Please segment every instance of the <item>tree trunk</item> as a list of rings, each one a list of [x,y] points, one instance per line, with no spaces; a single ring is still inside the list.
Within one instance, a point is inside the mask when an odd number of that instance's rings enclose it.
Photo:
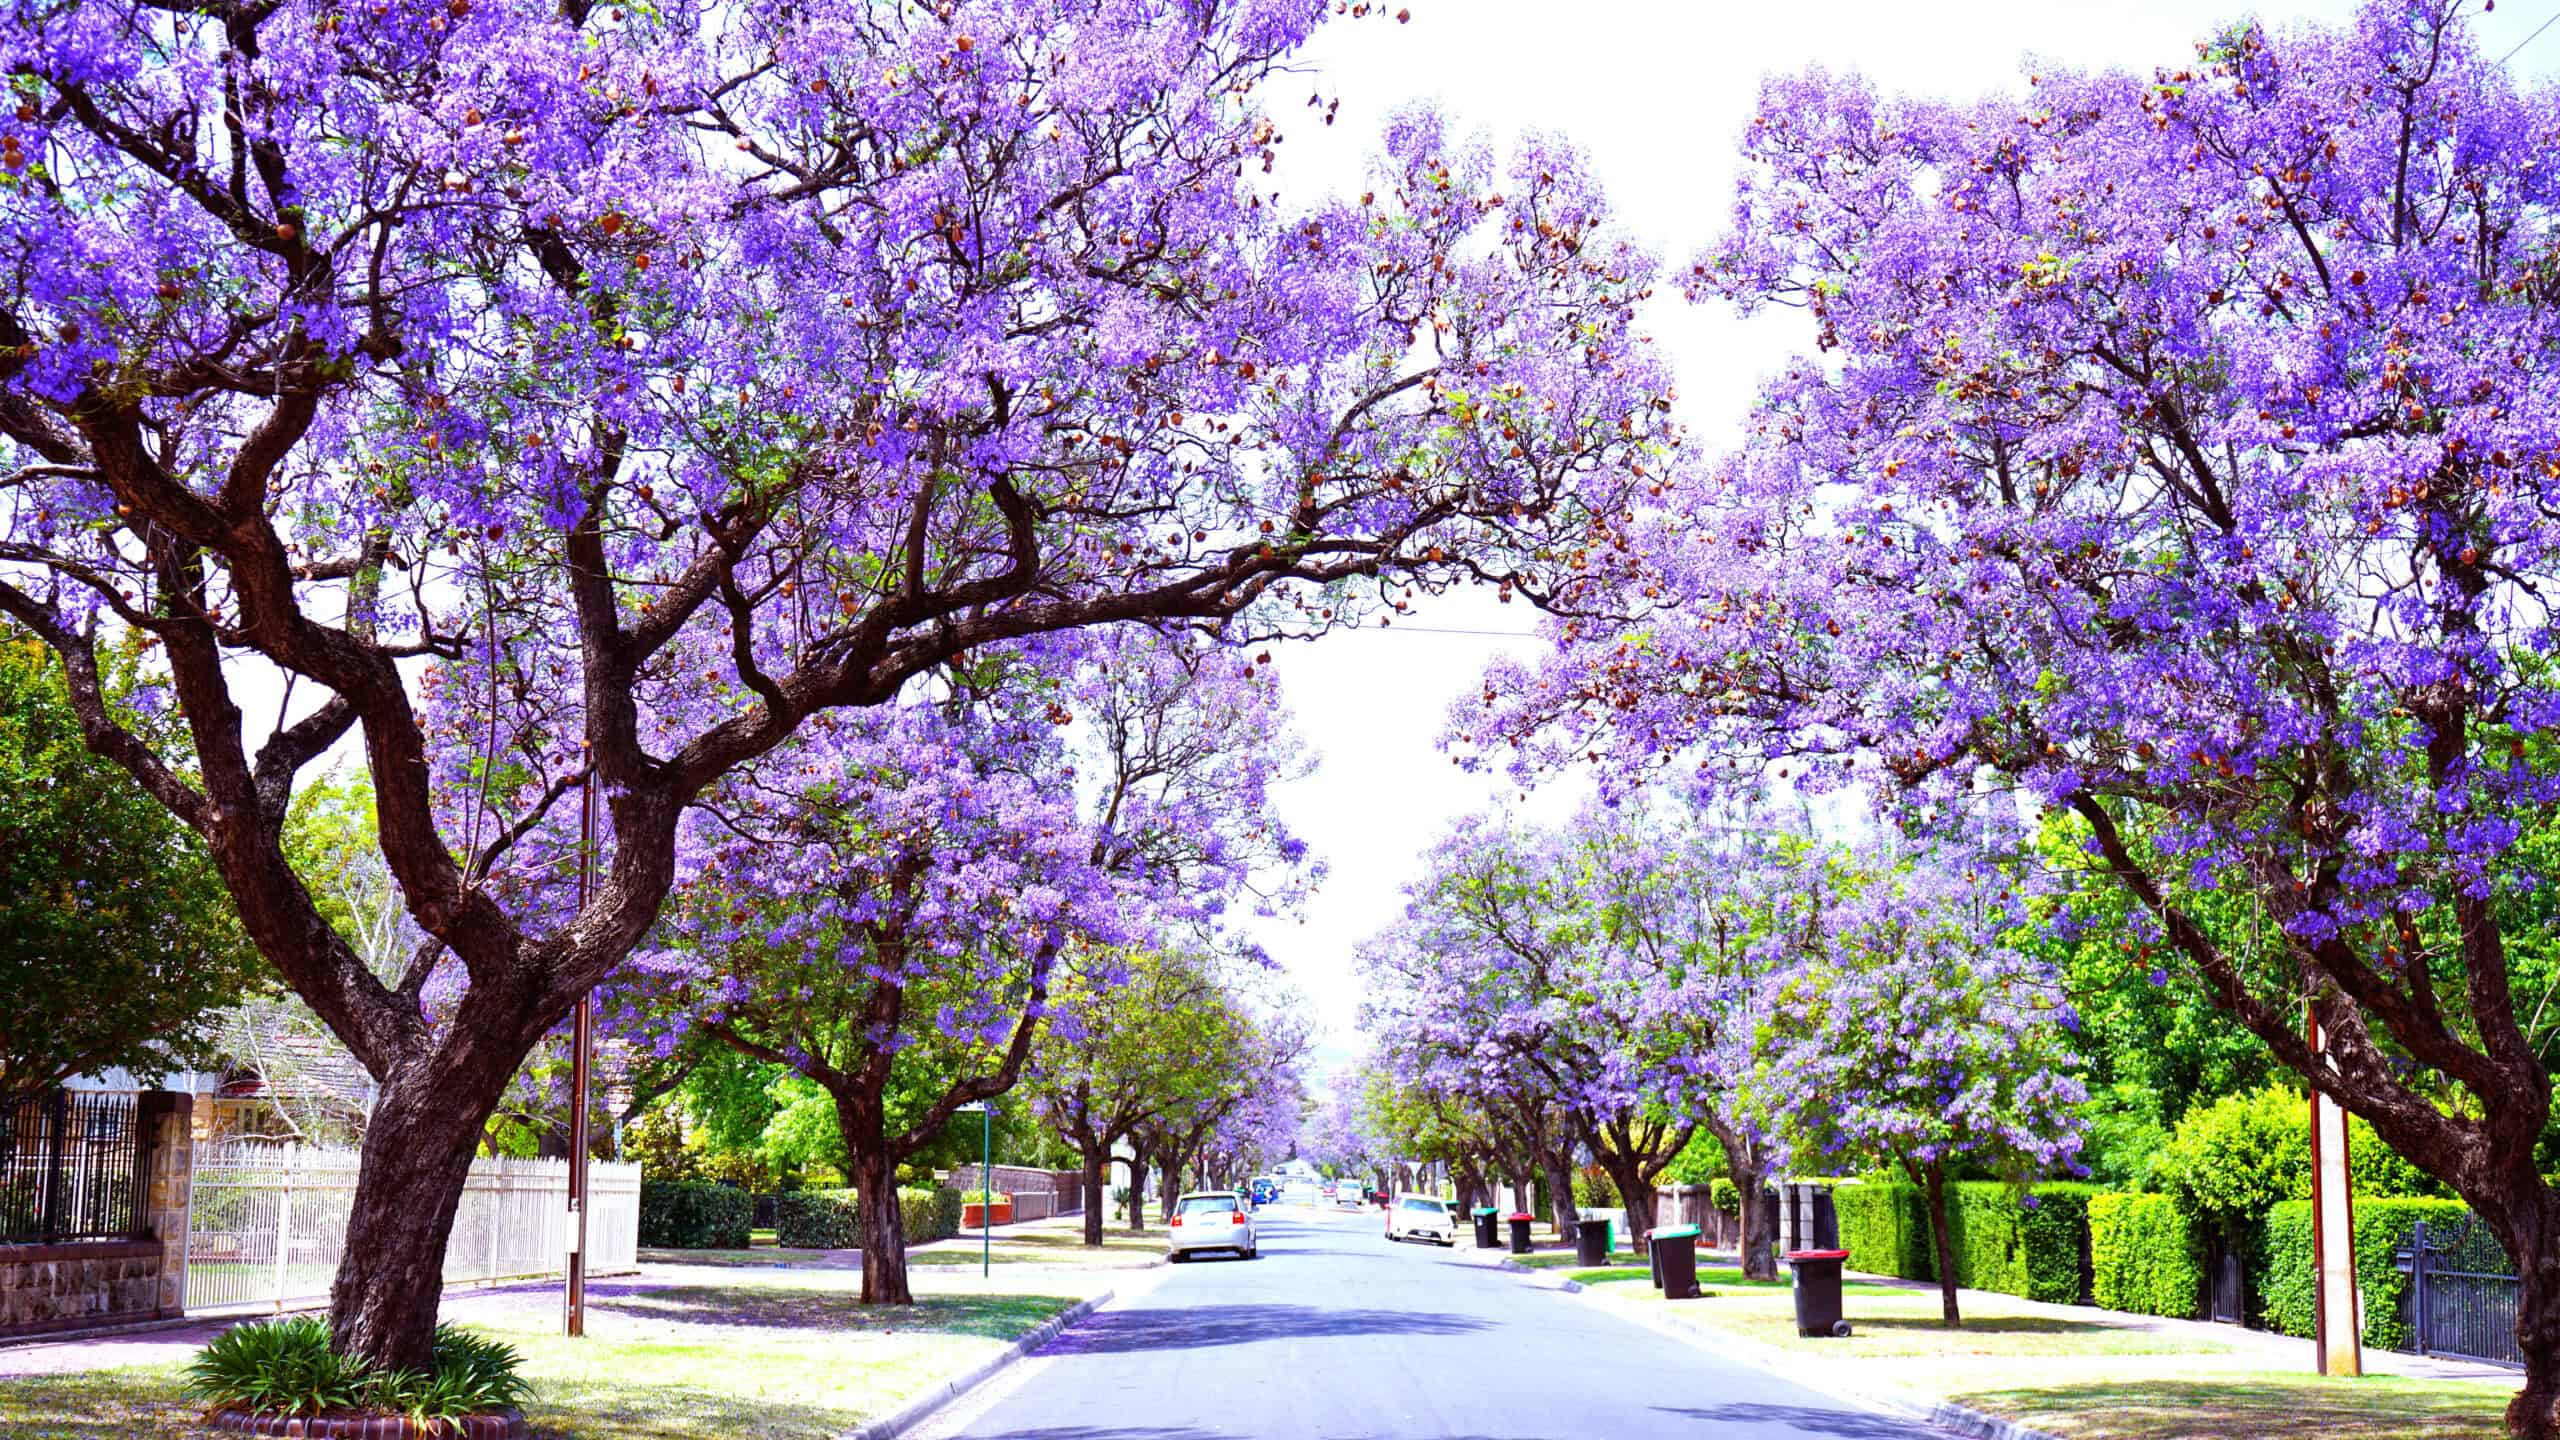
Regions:
[[[486,1098],[454,1093],[443,1076],[428,1084],[396,1078],[384,1085],[365,1134],[342,1257],[332,1285],[330,1319],[333,1349],[387,1369],[431,1370],[434,1333],[443,1286],[444,1252],[482,1128],[509,1078],[503,1073],[488,1085]]]
[[[1570,1164],[1562,1152],[1552,1152],[1545,1159],[1545,1178],[1548,1189],[1551,1218],[1559,1234],[1570,1240],[1579,1215],[1573,1192],[1573,1176]]]
[[[1169,1216],[1174,1212],[1179,1199],[1183,1168],[1177,1159],[1167,1158],[1159,1164],[1159,1203],[1160,1215]]]
[[[1480,1198],[1484,1193],[1485,1189],[1481,1172],[1472,1165],[1453,1164],[1451,1168],[1456,1189],[1458,1206],[1463,1211],[1471,1213],[1473,1209],[1486,1202]]]
[[[1946,1328],[1961,1328],[1958,1296],[1957,1270],[1953,1254],[1949,1218],[1947,1211],[1943,1162],[1933,1162],[1919,1172],[1929,1212],[1935,1261],[1942,1297],[1942,1321]]]
[[[1133,1149],[1128,1165],[1130,1181],[1128,1189],[1127,1222],[1129,1233],[1140,1234],[1144,1232],[1147,1167],[1143,1154]]]
[[[1084,1143],[1080,1147],[1083,1170],[1083,1209],[1082,1244],[1090,1248],[1099,1248],[1104,1242],[1105,1177],[1108,1161],[1107,1148],[1098,1143]]]
[[[2509,1201],[2504,1205],[2481,1203],[2481,1198],[2465,1197],[2503,1245],[2519,1278],[2517,1336],[2525,1365],[2523,1387],[2507,1407],[2505,1418],[2509,1434],[2519,1440],[2560,1440],[2560,1198],[2547,1183],[2527,1171],[2507,1181],[2508,1194],[2485,1198]]]
[[[1630,1157],[1617,1156],[1603,1164],[1620,1196],[1628,1230],[1640,1247],[1656,1225],[1656,1196],[1651,1180],[1645,1177],[1643,1165]]]
[[[1768,1162],[1754,1138],[1739,1129],[1727,1130],[1709,1126],[1726,1152],[1727,1176],[1739,1194],[1739,1212],[1736,1218],[1741,1267],[1747,1279],[1774,1282],[1778,1277],[1774,1248],[1777,1238],[1771,1233],[1768,1215],[1760,1200],[1768,1180]]]
[[[903,1219],[897,1190],[895,1160],[881,1148],[851,1156],[861,1221],[862,1301],[866,1304],[913,1305],[904,1253]]]

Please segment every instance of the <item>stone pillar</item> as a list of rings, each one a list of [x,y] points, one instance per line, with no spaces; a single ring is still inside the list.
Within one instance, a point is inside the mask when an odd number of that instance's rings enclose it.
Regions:
[[[140,1206],[147,1234],[161,1246],[157,1306],[162,1317],[176,1317],[184,1312],[188,1238],[193,1172],[194,1135],[191,1094],[154,1090],[141,1095],[137,1111],[139,1142],[148,1148],[147,1187]]]

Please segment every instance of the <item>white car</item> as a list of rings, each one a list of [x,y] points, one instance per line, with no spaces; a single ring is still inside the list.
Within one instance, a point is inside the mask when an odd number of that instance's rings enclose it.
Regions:
[[[1428,1239],[1448,1247],[1455,1244],[1455,1223],[1449,1203],[1437,1196],[1405,1195],[1396,1198],[1387,1211],[1385,1235],[1389,1240]]]
[[[1203,1251],[1225,1251],[1247,1260],[1258,1258],[1258,1238],[1255,1224],[1244,1196],[1232,1191],[1194,1192],[1180,1196],[1168,1221],[1168,1256],[1177,1264]]]

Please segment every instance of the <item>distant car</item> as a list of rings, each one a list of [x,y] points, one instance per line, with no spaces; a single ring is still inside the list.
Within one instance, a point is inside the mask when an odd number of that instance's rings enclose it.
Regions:
[[[1248,1182],[1247,1192],[1253,1204],[1258,1205],[1274,1203],[1280,1196],[1280,1185],[1276,1178],[1268,1176],[1256,1176]]]
[[[1420,1239],[1431,1240],[1445,1246],[1455,1246],[1454,1219],[1448,1202],[1438,1197],[1407,1195],[1397,1198],[1387,1211],[1385,1234],[1389,1240]]]
[[[1258,1234],[1244,1197],[1235,1191],[1194,1192],[1179,1197],[1167,1226],[1169,1260],[1180,1263],[1203,1251],[1225,1251],[1247,1260],[1258,1258]]]

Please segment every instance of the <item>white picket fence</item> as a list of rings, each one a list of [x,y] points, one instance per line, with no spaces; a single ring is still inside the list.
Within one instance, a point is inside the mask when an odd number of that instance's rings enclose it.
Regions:
[[[190,1313],[279,1309],[326,1299],[343,1250],[358,1168],[357,1151],[257,1142],[225,1142],[196,1149],[190,1215],[185,1307]],[[483,1159],[473,1164],[445,1252],[444,1277],[448,1286],[562,1275],[568,1232],[566,1160]],[[597,1162],[590,1165],[586,1263],[590,1275],[636,1271],[640,1166]]]

